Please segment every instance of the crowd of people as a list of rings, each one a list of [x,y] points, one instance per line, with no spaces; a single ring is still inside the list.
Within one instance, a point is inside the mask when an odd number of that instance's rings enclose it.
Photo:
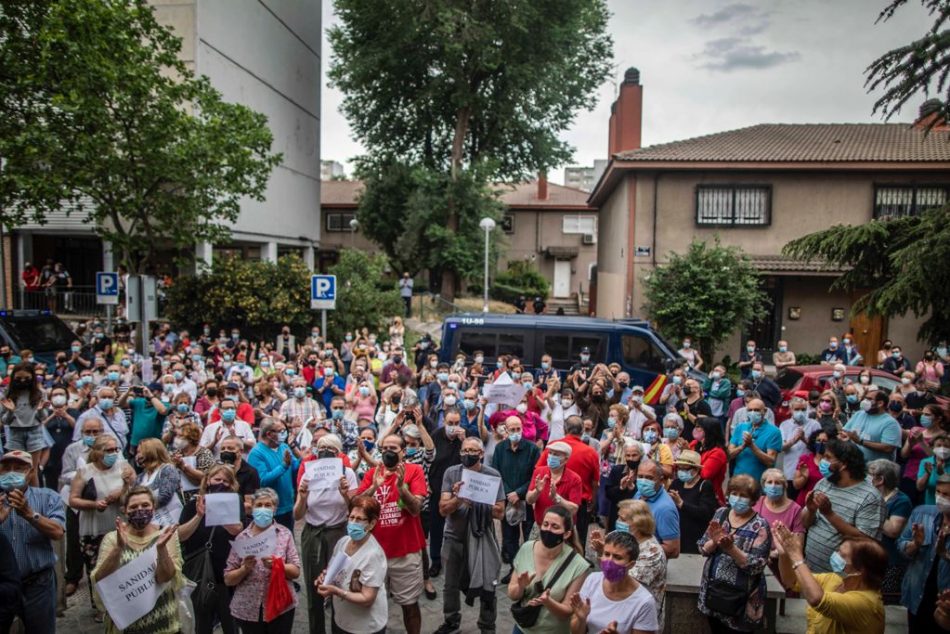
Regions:
[[[498,591],[509,596],[516,633],[628,634],[663,630],[668,562],[686,554],[704,558],[696,605],[714,632],[751,631],[764,625],[767,573],[806,604],[810,632],[883,632],[885,603],[904,605],[912,632],[950,628],[950,417],[938,397],[949,352],[942,343],[913,365],[892,345],[877,365],[899,379],[899,387],[888,393],[867,369],[851,380],[846,367],[864,362],[848,337],[832,338],[821,359],[833,369],[822,389],[786,401],[751,340],[740,356],[735,383],[721,364],[700,375],[704,361],[688,339],[655,404],[619,365],[598,363],[585,348],[571,368],[559,371],[546,353],[536,360],[460,352],[445,362],[429,336],[408,347],[405,326],[397,316],[383,333],[347,332],[336,345],[315,327],[299,338],[286,326],[270,341],[247,340],[238,328],[214,330],[205,324],[197,336],[162,325],[150,342],[148,357],[136,353],[125,331],[113,339],[96,323],[49,365],[1,347],[3,451],[0,480],[0,633],[18,616],[30,632],[55,632],[58,602],[89,583],[94,618],[109,632],[120,630],[94,585],[154,547],[154,581],[164,589],[149,612],[121,631],[160,634],[180,631],[179,591],[191,581],[195,632],[291,632],[298,600],[306,600],[310,632],[383,633],[394,609],[410,634],[421,632],[420,600],[439,600],[433,579],[443,574],[441,634],[461,628],[461,602],[479,602],[478,630],[496,631]],[[209,525],[208,495],[236,492],[234,522]],[[233,544],[270,538],[267,554],[242,556]],[[786,342],[779,342],[773,365],[795,363]],[[312,462],[337,460],[330,476]],[[473,482],[494,483],[476,496]]]

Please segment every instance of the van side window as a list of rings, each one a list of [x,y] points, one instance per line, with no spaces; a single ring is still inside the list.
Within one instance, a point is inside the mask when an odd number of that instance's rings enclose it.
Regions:
[[[524,353],[525,349],[524,342],[524,334],[498,334],[498,355],[512,355],[517,357],[529,365],[533,362],[529,360],[524,360]]]
[[[650,340],[644,337],[625,333],[622,337],[622,343],[624,364],[657,372],[664,372],[664,356],[653,344]]]
[[[606,354],[602,344],[604,337],[592,336],[572,336],[571,341],[570,361],[576,362],[583,348],[589,347],[591,355],[591,360],[596,363],[603,362]]]
[[[471,330],[464,330],[460,333],[459,342],[459,351],[464,352],[467,356],[471,357],[476,350],[482,350],[487,358],[493,358],[497,356],[496,341],[496,334],[492,332],[482,332]]]
[[[556,367],[561,368],[566,368],[570,366],[571,360],[569,349],[569,336],[565,334],[559,334],[557,335],[545,335],[543,338],[543,344],[541,348],[541,353],[550,355]]]

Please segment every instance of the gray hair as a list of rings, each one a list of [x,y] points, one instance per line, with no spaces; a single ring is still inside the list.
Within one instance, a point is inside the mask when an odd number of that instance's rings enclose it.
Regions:
[[[271,499],[276,507],[279,503],[279,495],[275,489],[268,487],[262,487],[253,493],[252,498],[252,504],[263,498],[267,498]]]
[[[656,479],[662,480],[663,476],[663,472],[661,464],[649,458],[642,457],[638,469],[648,466],[654,466],[656,475],[655,478]],[[642,448],[641,450],[641,456],[643,455]]]
[[[766,480],[771,477],[778,477],[782,482],[784,488],[787,484],[784,472],[780,469],[776,468],[769,468],[764,471],[760,479],[760,486],[764,487]]]
[[[900,479],[900,466],[896,463],[887,459],[876,459],[867,464],[867,471],[872,477],[879,476],[882,478],[885,490],[893,490],[898,486]]]
[[[268,416],[263,418],[260,424],[260,436],[262,437],[273,429],[274,426],[281,422],[276,419]]]
[[[677,426],[680,432],[682,432],[684,428],[684,424],[683,420],[680,415],[674,412],[672,412],[665,415],[663,419],[664,424],[669,421],[674,422]]]
[[[80,432],[87,430],[86,429],[87,424],[91,422],[95,422],[100,425],[100,429],[104,430],[105,426],[103,422],[100,418],[94,416],[90,416],[83,421]]]
[[[564,430],[566,435],[581,436],[583,433],[583,421],[581,417],[577,415],[570,415],[564,422]]]
[[[804,406],[808,405],[807,400],[799,396],[793,396],[789,401],[789,409],[797,405]]]
[[[469,436],[463,439],[463,444],[467,442],[472,442],[476,444],[480,450],[484,451],[484,444],[482,440],[477,436]]]

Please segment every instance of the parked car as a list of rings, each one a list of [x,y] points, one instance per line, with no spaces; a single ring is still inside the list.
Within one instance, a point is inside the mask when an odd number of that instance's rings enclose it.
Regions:
[[[631,377],[632,384],[645,387],[645,402],[656,403],[671,369],[685,363],[672,346],[644,320],[635,319],[609,320],[599,318],[546,315],[510,315],[470,313],[449,316],[444,319],[439,360],[451,363],[459,351],[470,357],[477,350],[483,351],[486,363],[491,368],[499,355],[513,355],[520,359],[525,368],[534,369],[543,354],[551,354],[553,366],[563,377],[572,365],[578,362],[581,348],[590,348],[591,360],[597,363],[618,363]],[[691,372],[699,380],[705,380],[705,373]]]
[[[795,396],[800,396],[807,399],[808,393],[812,390],[824,391],[832,379],[833,367],[825,365],[802,365],[787,367],[780,371],[775,379],[782,393],[782,400],[780,406],[775,413],[777,422],[785,421],[790,415],[789,400]],[[859,382],[859,375],[867,369],[872,375],[872,383],[888,393],[900,386],[900,379],[891,373],[875,368],[866,368],[862,366],[847,366],[845,373],[845,379],[855,382]],[[950,399],[937,395],[937,400],[945,409],[950,403]]]
[[[35,360],[45,363],[50,367],[54,366],[56,353],[69,350],[71,343],[78,338],[65,322],[47,310],[9,310],[0,312],[0,342],[10,346],[11,350],[18,356],[23,349],[32,350]]]

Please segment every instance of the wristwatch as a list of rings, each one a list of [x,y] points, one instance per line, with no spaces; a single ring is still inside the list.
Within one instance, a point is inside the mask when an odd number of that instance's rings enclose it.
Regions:
[[[36,522],[42,517],[40,513],[38,512],[34,512],[31,516],[30,520],[31,524]]]
[[[792,566],[792,570],[794,570],[798,567],[806,563],[805,560],[800,560],[798,561],[793,563]]]

